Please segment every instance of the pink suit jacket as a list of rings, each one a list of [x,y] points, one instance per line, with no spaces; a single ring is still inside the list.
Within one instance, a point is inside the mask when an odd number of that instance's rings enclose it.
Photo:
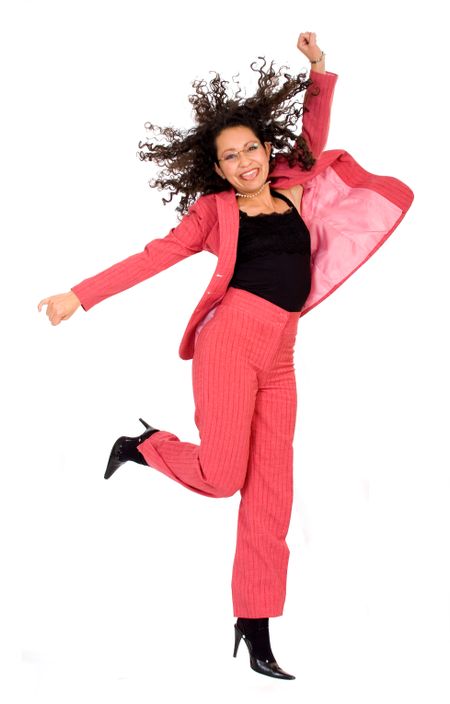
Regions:
[[[399,224],[411,205],[414,195],[408,186],[394,177],[375,175],[363,169],[346,150],[324,150],[329,130],[331,108],[337,74],[330,72],[320,73],[312,71],[309,76],[314,80],[304,95],[307,109],[302,116],[302,133],[317,161],[309,172],[296,165],[290,169],[286,157],[278,155],[269,177],[273,188],[286,189],[301,183],[304,189],[301,204],[301,215],[311,235],[311,291],[301,311],[301,317],[326,298],[375,253]],[[186,215],[165,237],[153,239],[139,252],[72,287],[85,311],[107,298],[140,283],[185,258],[202,251],[209,251],[218,257],[215,272],[190,318],[179,346],[179,356],[186,360],[193,358],[196,335],[211,316],[225,294],[235,266],[239,226],[239,211],[234,188],[222,192],[200,196],[190,207]],[[320,89],[319,95],[311,95],[317,84]]]

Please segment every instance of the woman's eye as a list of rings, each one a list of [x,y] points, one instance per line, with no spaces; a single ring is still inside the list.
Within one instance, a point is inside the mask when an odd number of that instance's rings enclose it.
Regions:
[[[235,159],[236,158],[236,154],[232,153],[234,154],[230,154],[225,157],[225,160],[229,160],[230,161]]]
[[[254,144],[250,146],[249,149],[250,151],[254,150],[258,148],[258,145],[256,144]]]

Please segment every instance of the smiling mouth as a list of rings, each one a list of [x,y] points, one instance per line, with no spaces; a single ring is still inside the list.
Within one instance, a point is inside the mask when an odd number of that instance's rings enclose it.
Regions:
[[[256,177],[259,170],[256,168],[244,173],[243,173],[239,176],[244,180],[251,180],[255,178]]]

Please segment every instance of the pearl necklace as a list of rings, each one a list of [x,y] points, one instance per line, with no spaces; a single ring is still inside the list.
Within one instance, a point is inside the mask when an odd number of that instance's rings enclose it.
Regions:
[[[242,194],[238,192],[235,193],[236,196],[244,197],[249,198],[253,198],[260,194],[263,189],[265,185],[267,185],[271,183],[271,180],[269,180],[264,183],[258,191],[253,194]]]

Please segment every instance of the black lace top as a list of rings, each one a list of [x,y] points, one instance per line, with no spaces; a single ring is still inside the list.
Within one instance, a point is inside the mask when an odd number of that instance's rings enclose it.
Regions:
[[[236,261],[233,275],[228,285],[237,288],[245,289],[272,302],[288,311],[300,311],[309,295],[311,284],[310,262],[311,248],[309,231],[297,209],[287,197],[270,188],[273,197],[281,198],[292,207],[281,213],[276,212],[251,216],[240,210],[240,223]]]

